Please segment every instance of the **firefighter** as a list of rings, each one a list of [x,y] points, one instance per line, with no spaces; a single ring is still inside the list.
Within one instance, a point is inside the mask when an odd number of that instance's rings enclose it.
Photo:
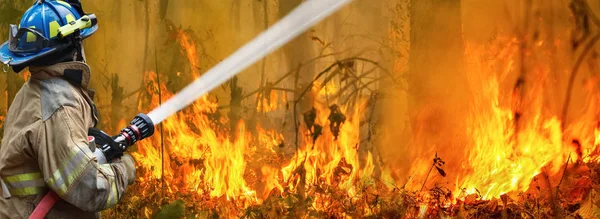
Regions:
[[[133,184],[135,177],[134,160],[127,154],[104,164],[98,162],[100,156],[93,152],[95,148],[88,138],[88,129],[97,125],[97,115],[93,100],[94,92],[89,89],[90,79],[90,68],[86,63],[81,41],[90,36],[98,29],[95,19],[91,21],[92,16],[85,15],[78,0],[63,1],[53,0],[38,0],[24,13],[19,26],[11,25],[9,40],[0,47],[0,61],[3,65],[11,67],[17,73],[28,67],[31,74],[30,79],[21,87],[7,113],[0,150],[0,218],[28,218],[37,207],[41,206],[47,194],[58,194],[59,199],[50,209],[47,218],[98,218],[101,210],[114,206],[123,196],[128,185]]]

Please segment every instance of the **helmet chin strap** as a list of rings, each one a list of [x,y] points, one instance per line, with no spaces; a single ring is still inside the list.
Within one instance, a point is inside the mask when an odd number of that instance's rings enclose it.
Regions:
[[[76,47],[76,51],[73,58],[74,61],[86,62],[85,53],[83,48],[81,44],[80,44]]]
[[[76,36],[72,38],[72,42],[75,47],[75,51],[76,51],[74,55],[73,60],[83,62],[85,63],[85,54],[83,48],[82,42],[82,38],[78,33],[77,36]]]
[[[87,58],[86,60],[86,58],[85,51],[82,45],[81,48],[81,52],[80,50],[82,60],[81,61],[85,63],[86,63]]]

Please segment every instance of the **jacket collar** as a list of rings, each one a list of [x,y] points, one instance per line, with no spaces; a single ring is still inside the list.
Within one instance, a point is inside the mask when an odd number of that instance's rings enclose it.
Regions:
[[[98,114],[97,110],[93,101],[95,95],[95,91],[88,88],[90,81],[91,76],[91,72],[90,68],[86,63],[80,62],[68,62],[58,63],[54,65],[48,66],[32,66],[28,68],[31,74],[31,78],[42,80],[51,78],[56,77],[61,77],[74,84],[81,86],[84,95],[83,95],[86,100],[92,107],[93,114],[94,126],[98,123]]]
[[[91,72],[90,68],[86,63],[74,61],[75,62],[64,62],[49,66],[31,66],[29,69],[32,78],[41,79],[39,80],[47,79],[53,77],[62,77],[74,84],[80,85],[82,88],[87,89],[89,85],[91,76]]]

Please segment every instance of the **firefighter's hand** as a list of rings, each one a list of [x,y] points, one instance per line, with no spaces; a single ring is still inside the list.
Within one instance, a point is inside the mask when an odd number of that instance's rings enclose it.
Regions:
[[[136,176],[136,170],[134,162],[134,160],[130,155],[126,154],[125,154],[119,158],[117,158],[113,159],[111,163],[122,163],[125,165],[127,174],[128,182],[129,185],[132,185],[134,183]]]

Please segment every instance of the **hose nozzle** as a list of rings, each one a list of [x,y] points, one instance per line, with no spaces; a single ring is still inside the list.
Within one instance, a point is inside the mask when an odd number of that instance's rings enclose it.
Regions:
[[[115,141],[119,142],[119,139],[128,146],[134,145],[137,141],[144,139],[153,135],[154,131],[154,125],[152,121],[146,114],[140,113],[130,122],[130,125],[123,129],[122,129],[120,133],[115,140]]]
[[[103,158],[98,160],[108,161],[121,156],[126,151],[128,147],[134,144],[138,141],[151,136],[154,132],[154,124],[150,118],[147,115],[140,113],[130,122],[130,125],[122,129],[118,135],[112,137],[100,130],[93,128],[89,129],[88,136],[92,136],[96,139],[94,141],[97,146],[97,157],[101,157]]]

